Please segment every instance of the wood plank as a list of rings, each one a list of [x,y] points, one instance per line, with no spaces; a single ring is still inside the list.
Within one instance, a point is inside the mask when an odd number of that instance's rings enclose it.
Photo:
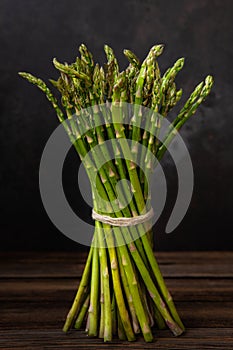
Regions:
[[[48,278],[52,277],[61,278],[80,278],[85,264],[87,254],[70,252],[62,253],[34,253],[34,255],[26,252],[25,254],[13,253],[9,254],[3,253],[0,254],[0,278],[36,278]],[[233,278],[233,252],[182,252],[174,253],[168,252],[164,253],[156,253],[160,267],[164,277],[171,278],[209,277],[222,278]]]
[[[25,278],[17,279],[2,279],[0,285],[0,302],[15,300],[20,301],[49,301],[53,300],[57,302],[64,300],[72,300],[78,288],[79,280],[71,278],[69,279],[60,278],[52,279],[42,279],[44,278],[36,279]],[[230,279],[200,278],[184,279],[186,278],[179,279],[175,279],[166,279],[166,283],[173,296],[176,301],[191,301],[195,299],[195,301],[233,301],[233,281]]]
[[[38,329],[59,327],[61,329],[67,313],[71,305],[71,300],[66,299],[60,302],[54,301],[36,301],[21,302],[15,301],[5,302],[0,304],[0,328],[9,329],[19,329],[23,328],[30,329],[38,328]],[[197,301],[177,301],[176,305],[179,313],[186,326],[190,328],[201,327],[233,327],[233,318],[232,314],[233,306],[233,302],[219,302]]]
[[[185,278],[177,279],[172,279],[166,278],[166,284],[168,288],[171,292],[173,296],[174,300],[179,301],[220,301],[233,301],[233,279],[215,278],[193,278],[189,279]]]
[[[0,332],[0,348],[5,350],[20,349],[63,349],[85,349],[89,348],[96,349],[140,349],[181,350],[185,349],[194,350],[207,350],[220,349],[231,350],[233,347],[232,328],[227,328],[223,329],[219,328],[198,328],[194,329],[189,329],[180,337],[174,338],[169,331],[157,331],[155,335],[155,339],[153,343],[145,343],[140,336],[135,342],[125,342],[114,339],[112,343],[104,344],[102,340],[93,338],[88,338],[84,332],[73,331],[67,334],[62,333],[58,330],[29,330],[26,332],[22,331]]]
[[[233,261],[233,251],[190,251],[160,252],[156,251],[155,254],[157,258],[161,261],[165,260],[171,263],[186,262],[190,263],[195,262],[195,263],[199,262],[200,264],[207,261],[213,261],[213,263],[218,264],[220,259],[222,262],[227,261]],[[0,251],[0,260],[5,261],[11,261],[13,257],[16,261],[22,261],[30,259],[35,261],[44,262],[52,261],[56,262],[60,260],[66,260],[68,256],[71,260],[75,261],[84,262],[88,253],[87,251],[83,252],[77,251],[68,251],[64,252],[60,251],[56,252],[38,252],[40,251],[34,252],[26,251],[24,252],[20,251],[8,252]]]

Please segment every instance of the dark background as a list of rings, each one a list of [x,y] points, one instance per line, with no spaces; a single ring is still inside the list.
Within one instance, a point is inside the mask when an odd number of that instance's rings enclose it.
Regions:
[[[233,90],[232,86],[233,76],[233,2],[224,0],[178,0],[174,1],[154,0],[100,1],[68,0],[64,1],[46,0],[0,0],[0,111],[0,144],[1,160],[0,183],[1,195],[0,250],[33,250],[84,249],[64,236],[51,223],[43,207],[40,197],[38,183],[38,173],[40,158],[47,139],[58,124],[54,113],[44,96],[36,89],[17,76],[17,72],[26,70],[45,79],[57,76],[51,61],[54,56],[61,61],[71,62],[77,54],[79,45],[83,42],[89,47],[97,61],[104,63],[103,45],[107,43],[113,47],[122,67],[127,64],[122,53],[124,48],[132,49],[142,60],[151,46],[157,43],[164,43],[167,48],[159,61],[162,71],[169,67],[179,57],[186,57],[186,64],[178,79],[179,85],[185,89],[184,99],[190,93],[194,86],[208,74],[213,74],[215,81],[214,90],[195,116],[181,132],[190,152],[193,163],[195,176],[195,186],[192,200],[189,210],[180,226],[170,236],[163,232],[174,202],[177,189],[177,179],[174,165],[168,157],[164,167],[169,184],[167,206],[155,227],[157,248],[161,250],[220,250],[233,248],[233,217],[232,213],[233,195],[232,185],[233,173]],[[67,196],[73,207],[87,219],[90,215],[90,210],[80,198],[77,182],[78,158],[71,149],[66,160],[64,170],[64,182]]]

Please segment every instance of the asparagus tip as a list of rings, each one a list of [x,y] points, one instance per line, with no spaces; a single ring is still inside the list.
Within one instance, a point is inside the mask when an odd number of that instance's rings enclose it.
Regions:
[[[18,75],[24,78],[28,78],[26,77],[30,75],[30,73],[24,72],[23,72],[18,72]]]
[[[52,58],[54,59],[52,61],[54,65],[56,68],[56,64],[57,66],[59,62],[58,62],[56,58]]]
[[[186,58],[182,57],[178,59],[176,63],[176,66],[180,68],[183,68],[185,60],[185,59]]]
[[[209,86],[211,88],[214,82],[213,76],[209,75],[205,78],[205,84]]]
[[[159,56],[162,54],[165,46],[164,44],[159,44],[154,46],[151,48],[151,49],[149,53],[151,52],[153,54],[158,57]]]

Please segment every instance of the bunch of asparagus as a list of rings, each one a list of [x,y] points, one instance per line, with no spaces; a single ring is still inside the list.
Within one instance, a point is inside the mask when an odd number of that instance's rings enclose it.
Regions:
[[[130,64],[124,71],[120,72],[117,60],[112,49],[106,45],[104,49],[107,57],[107,62],[103,68],[94,63],[92,55],[83,43],[79,49],[81,56],[72,64],[63,64],[54,59],[53,64],[60,73],[58,80],[49,80],[61,95],[61,107],[51,91],[44,82],[28,73],[18,73],[23,77],[40,88],[52,104],[71,141],[84,164],[91,183],[93,194],[93,203],[95,212],[117,218],[128,218],[140,216],[150,210],[150,192],[148,178],[156,164],[150,156],[151,153],[159,162],[164,154],[168,146],[184,123],[194,114],[198,107],[210,92],[214,79],[210,75],[197,86],[168,129],[163,142],[159,138],[161,121],[179,101],[183,91],[176,88],[175,77],[185,64],[183,58],[177,60],[174,65],[161,75],[157,59],[163,53],[163,44],[152,47],[142,64],[131,50],[123,50]],[[168,327],[176,337],[183,332],[184,328],[158,266],[153,250],[153,239],[151,227],[148,222],[127,226],[115,226],[96,220],[93,240],[78,290],[64,326],[65,333],[73,326],[77,329],[84,327],[89,336],[98,336],[110,342],[115,334],[121,339],[135,340],[137,334],[142,333],[146,342],[153,341],[152,326],[162,329]],[[113,142],[112,147],[115,156],[111,159],[105,140],[134,140],[133,148],[126,144],[122,148]],[[121,202],[116,184],[124,178],[130,181],[133,194],[129,190],[128,182],[121,182]],[[105,207],[96,200],[98,193],[104,201]],[[133,160],[139,158],[140,164],[145,163],[144,170]],[[143,151],[139,153],[138,144],[144,145]],[[142,117],[142,107],[149,109]],[[91,157],[85,157],[90,151],[94,151]],[[131,109],[123,108],[130,103]],[[93,173],[95,173],[95,183],[93,183]],[[127,116],[130,123],[125,122]],[[96,150],[96,145],[101,146]]]

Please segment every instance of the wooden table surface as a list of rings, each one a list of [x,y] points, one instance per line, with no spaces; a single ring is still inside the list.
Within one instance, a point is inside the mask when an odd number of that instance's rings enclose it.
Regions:
[[[0,348],[5,350],[12,349],[83,349],[91,348],[96,349],[119,349],[123,348],[140,349],[191,349],[195,350],[210,349],[233,349],[233,252],[164,252],[156,253],[160,266],[169,288],[172,293],[179,312],[187,328],[186,334],[176,338],[167,330],[155,332],[155,342],[146,344],[141,337],[135,342],[131,343],[115,340],[111,343],[104,344],[100,339],[88,338],[84,332],[74,330],[65,335],[61,330],[66,314],[69,308],[80,279],[86,256],[77,252],[41,253],[18,253],[0,253]]]

